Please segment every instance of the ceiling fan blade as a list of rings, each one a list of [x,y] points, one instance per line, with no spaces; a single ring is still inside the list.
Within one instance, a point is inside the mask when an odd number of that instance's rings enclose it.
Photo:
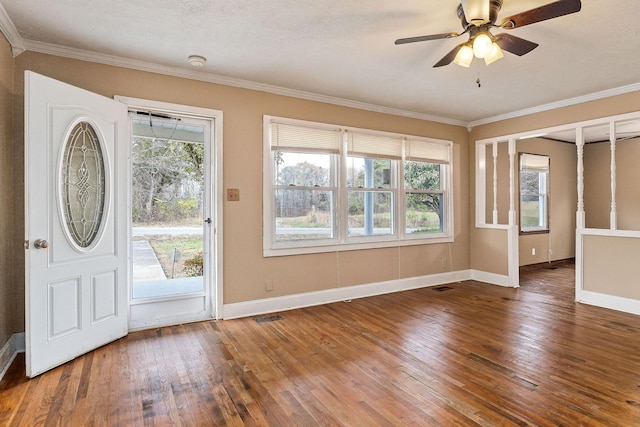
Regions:
[[[439,61],[433,66],[434,68],[444,66],[450,64],[455,58],[460,48],[465,44],[463,43],[457,46],[453,49],[447,54]]]
[[[467,21],[469,22],[476,21],[481,21],[488,22],[490,19],[490,0],[461,0],[461,4]]]
[[[456,37],[460,35],[460,33],[453,32],[451,33],[445,33],[413,37],[397,39],[395,42],[395,45],[405,44],[410,43],[426,41],[442,39],[452,38]]]
[[[495,36],[495,42],[502,49],[519,56],[522,56],[528,53],[537,47],[538,47],[538,44],[509,34],[502,33]]]
[[[507,29],[512,29],[551,19],[570,14],[575,13],[581,10],[581,0],[559,0],[552,3],[517,14],[504,19],[500,27]]]

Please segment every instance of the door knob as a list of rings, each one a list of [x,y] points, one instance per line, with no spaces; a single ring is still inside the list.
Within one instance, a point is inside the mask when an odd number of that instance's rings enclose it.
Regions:
[[[34,241],[34,247],[38,249],[44,249],[48,248],[49,245],[47,241],[42,239],[38,239]]]

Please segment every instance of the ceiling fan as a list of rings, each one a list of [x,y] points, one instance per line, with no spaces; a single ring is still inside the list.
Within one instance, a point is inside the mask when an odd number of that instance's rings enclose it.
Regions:
[[[469,33],[468,41],[457,46],[433,66],[438,67],[447,65],[453,62],[462,66],[469,67],[474,57],[483,58],[488,65],[503,57],[503,49],[518,56],[524,55],[536,48],[539,44],[505,33],[494,35],[489,31],[493,28],[508,30],[578,12],[581,8],[581,0],[560,0],[505,18],[498,26],[496,22],[498,13],[502,6],[503,0],[462,0],[457,9],[457,15],[461,22],[464,31],[403,38],[394,41],[396,45],[432,40],[454,38]]]

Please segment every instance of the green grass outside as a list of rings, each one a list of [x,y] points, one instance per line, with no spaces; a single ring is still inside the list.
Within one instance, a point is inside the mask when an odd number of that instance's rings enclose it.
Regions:
[[[187,277],[184,268],[184,261],[194,258],[203,252],[203,241],[202,236],[183,236],[153,235],[144,237],[148,240],[156,255],[167,277],[170,278]],[[174,263],[170,256],[170,252],[176,248],[181,254],[180,259]]]

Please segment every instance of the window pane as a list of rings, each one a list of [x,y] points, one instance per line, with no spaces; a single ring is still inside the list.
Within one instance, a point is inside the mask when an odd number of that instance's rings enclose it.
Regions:
[[[537,172],[520,171],[520,188],[521,194],[537,195],[544,192],[544,188],[541,192],[541,178],[540,180],[541,174]]]
[[[548,169],[549,160],[547,156],[529,155],[522,153],[520,160],[521,165],[520,176],[520,230],[523,232],[531,232],[544,231],[548,230],[548,178],[549,174]]]
[[[391,174],[392,160],[388,159],[381,159],[354,157],[347,157],[347,186],[361,188],[391,188]]]
[[[357,191],[350,191],[348,194],[348,236],[388,235],[393,233],[393,196],[391,192]]]
[[[278,189],[275,193],[275,215],[276,219],[275,236],[275,241],[289,241],[333,238],[333,201],[332,192],[316,190]]]
[[[443,203],[443,194],[410,193],[406,195],[406,206],[405,213],[406,233],[410,234],[417,233],[438,233],[443,231],[443,217],[442,213]]]
[[[282,185],[311,186],[332,186],[332,175],[331,170],[332,158],[332,154],[301,153],[278,151],[274,151],[275,173],[275,185]]]
[[[442,165],[438,164],[412,161],[406,161],[404,164],[405,169],[404,171],[405,189],[424,190],[441,190],[441,169]]]
[[[540,216],[543,199],[537,196],[523,196],[521,202],[521,229],[532,228],[538,228],[544,226],[543,218]]]

